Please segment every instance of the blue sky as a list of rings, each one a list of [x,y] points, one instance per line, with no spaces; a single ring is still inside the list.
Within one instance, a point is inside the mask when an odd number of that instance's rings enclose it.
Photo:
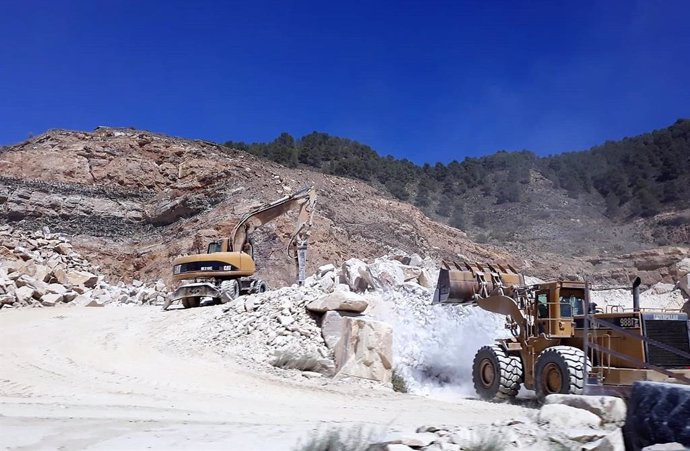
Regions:
[[[0,144],[12,144],[52,127],[89,130],[99,125],[130,126],[191,138],[215,140],[267,141],[286,131],[297,136],[316,130],[357,140],[385,153],[419,162],[442,162],[504,150],[528,149],[544,154],[587,148],[609,139],[616,139],[671,125],[678,117],[690,117],[690,2],[683,0],[601,1],[492,1],[300,2],[276,1],[229,2],[191,1],[62,1],[0,0]]]

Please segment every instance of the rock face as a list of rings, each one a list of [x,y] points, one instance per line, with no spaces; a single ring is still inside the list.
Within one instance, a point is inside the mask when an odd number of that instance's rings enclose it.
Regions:
[[[392,339],[392,328],[385,323],[363,318],[355,318],[345,317],[343,323],[344,334],[338,342],[335,352],[336,371],[338,376],[352,376],[379,381],[390,384],[392,377]]]

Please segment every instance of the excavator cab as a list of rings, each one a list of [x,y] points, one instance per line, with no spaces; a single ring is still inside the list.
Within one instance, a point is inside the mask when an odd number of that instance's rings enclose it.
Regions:
[[[207,250],[207,253],[210,254],[219,252],[223,252],[223,240],[217,240],[209,243]]]

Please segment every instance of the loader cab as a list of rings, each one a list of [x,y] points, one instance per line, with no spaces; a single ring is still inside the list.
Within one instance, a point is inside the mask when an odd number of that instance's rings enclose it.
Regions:
[[[538,285],[535,293],[534,304],[535,311],[533,313],[539,334],[543,333],[549,337],[556,337],[563,338],[573,336],[574,331],[573,324],[573,316],[584,315],[584,307],[585,287],[583,282],[558,281]]]

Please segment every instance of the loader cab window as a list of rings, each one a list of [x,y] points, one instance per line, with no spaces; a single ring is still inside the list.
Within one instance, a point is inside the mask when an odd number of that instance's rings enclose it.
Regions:
[[[211,254],[212,253],[221,252],[222,248],[221,242],[219,241],[215,241],[210,243],[209,242],[207,253]]]
[[[569,292],[565,290],[561,292],[560,299],[560,303],[561,317],[571,317],[584,314],[584,301],[582,293],[578,291]]]
[[[537,296],[537,302],[538,318],[548,318],[548,293],[538,293]]]

